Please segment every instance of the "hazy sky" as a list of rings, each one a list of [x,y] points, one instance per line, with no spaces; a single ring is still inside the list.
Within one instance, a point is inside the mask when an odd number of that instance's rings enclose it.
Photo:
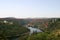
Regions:
[[[13,17],[22,18],[26,18],[33,17],[31,18],[36,17],[60,17],[60,0],[0,0],[0,17]]]

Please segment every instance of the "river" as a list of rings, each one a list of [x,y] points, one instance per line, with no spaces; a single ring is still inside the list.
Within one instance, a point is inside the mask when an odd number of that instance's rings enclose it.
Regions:
[[[27,27],[30,31],[30,35],[35,32],[42,32],[40,29],[31,27]]]
[[[35,32],[42,32],[40,29],[31,27],[25,27],[28,28],[30,30],[30,34],[28,35],[30,35]],[[18,40],[19,37],[14,37],[16,38],[11,38],[8,40]]]

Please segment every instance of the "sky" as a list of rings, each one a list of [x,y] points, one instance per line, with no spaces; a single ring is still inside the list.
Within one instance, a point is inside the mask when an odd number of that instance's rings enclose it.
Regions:
[[[10,17],[23,18],[34,18],[47,17],[59,17],[60,19],[60,0],[0,0],[0,18],[3,17]]]

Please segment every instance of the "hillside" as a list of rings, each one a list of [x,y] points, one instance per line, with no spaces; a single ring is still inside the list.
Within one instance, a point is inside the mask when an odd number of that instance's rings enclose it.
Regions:
[[[59,40],[60,38],[60,18],[36,18],[30,19],[32,18],[28,19],[24,19],[12,18],[0,18],[0,40],[9,40],[7,39],[14,40],[11,38],[19,38],[16,40]],[[34,33],[31,35],[29,35],[30,30],[25,27],[27,25],[28,27],[32,26],[31,27],[40,29],[44,32],[38,33]]]

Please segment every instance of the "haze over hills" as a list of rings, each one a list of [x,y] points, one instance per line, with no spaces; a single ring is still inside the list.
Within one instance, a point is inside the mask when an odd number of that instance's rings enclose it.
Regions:
[[[3,20],[8,21],[17,22],[22,25],[29,25],[27,24],[32,25],[37,25],[35,24],[40,25],[42,26],[43,24],[45,27],[46,23],[47,25],[49,21],[52,20],[54,21],[54,19],[59,19],[57,18],[19,18],[11,17],[8,17],[4,18],[0,18],[0,20],[5,21]]]
[[[37,38],[39,38],[39,40],[40,40],[40,37],[41,37],[41,40],[44,38],[46,40],[45,35],[47,37],[48,40],[49,38],[51,39],[51,37],[54,37],[53,39],[55,39],[55,37],[60,37],[59,35],[60,35],[60,33],[59,33],[60,31],[59,30],[60,30],[60,18],[15,18],[15,17],[6,17],[6,18],[0,18],[0,37],[1,39],[8,39],[9,38],[12,39],[12,40],[16,38],[19,38],[19,40],[22,40],[22,39],[25,40],[25,39],[28,40],[29,39],[29,40],[36,40],[36,39],[38,40]],[[36,31],[33,31],[32,35],[29,35],[30,32],[30,30],[27,28],[26,27],[32,27],[32,28],[36,28],[42,31],[41,33],[40,32],[37,33]],[[31,37],[34,37],[31,39]],[[57,30],[57,33],[56,33]],[[57,35],[57,36],[54,36]],[[56,38],[59,39],[59,38]],[[51,37],[50,36],[51,35]],[[52,36],[52,35],[54,35]],[[49,38],[48,38],[49,37]],[[18,39],[17,39],[18,40]]]
[[[0,18],[0,20],[25,20],[29,21],[27,20],[32,21],[43,21],[44,20],[45,21],[53,19],[57,19],[55,18],[20,18],[10,17],[6,17],[4,18]]]

